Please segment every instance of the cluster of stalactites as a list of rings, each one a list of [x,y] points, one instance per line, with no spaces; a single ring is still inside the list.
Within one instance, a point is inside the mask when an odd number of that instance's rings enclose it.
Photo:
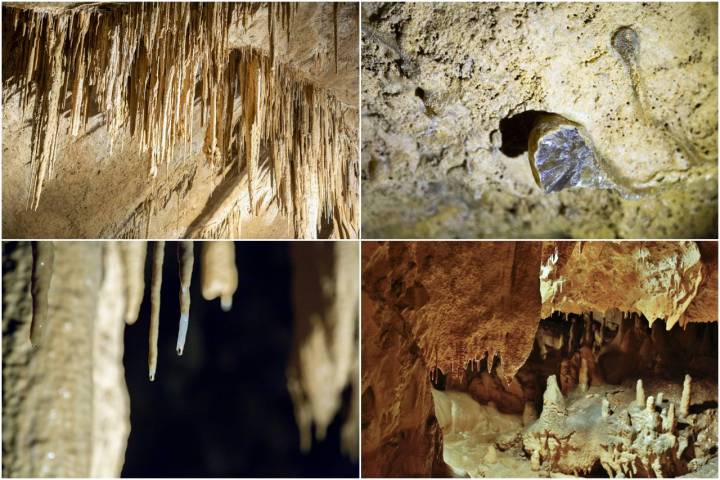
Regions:
[[[330,95],[296,79],[296,72],[275,65],[275,32],[279,25],[289,38],[295,7],[288,4],[268,4],[270,57],[251,51],[231,51],[228,47],[228,31],[236,15],[245,26],[262,3],[185,3],[116,5],[110,11],[82,7],[57,15],[12,8],[11,12],[18,52],[15,82],[19,87],[23,112],[34,93],[33,125],[32,178],[29,207],[37,209],[44,183],[52,176],[56,155],[60,114],[70,110],[70,134],[76,136],[87,123],[91,97],[105,118],[111,141],[126,129],[139,140],[140,152],[148,156],[148,174],[155,176],[161,166],[167,168],[178,148],[188,147],[193,134],[193,109],[199,84],[200,120],[205,129],[203,151],[211,166],[233,163],[235,154],[246,160],[236,164],[247,169],[251,213],[257,214],[258,207],[254,193],[262,149],[266,149],[272,173],[272,192],[282,212],[292,219],[296,236],[314,237],[324,222],[333,225],[335,237],[350,237],[356,235],[358,178],[356,156],[357,144],[352,128],[345,123],[346,107]],[[240,96],[240,112],[235,112],[235,97]]]
[[[104,115],[111,141],[125,128],[138,137],[141,152],[148,152],[149,172],[153,175],[173,157],[176,144],[181,140],[189,141],[192,134],[192,115],[196,84],[200,82],[203,119],[207,117],[217,103],[213,88],[222,78],[228,55],[227,37],[235,9],[245,16],[258,8],[256,4],[192,3],[140,3],[116,5],[109,9],[82,7],[55,14],[11,8],[18,64],[15,81],[19,87],[23,115],[30,98],[34,93],[32,164],[32,183],[28,206],[37,209],[44,182],[52,176],[56,155],[60,114],[70,110],[70,135],[76,136],[87,123],[90,98],[94,99],[100,112]]]
[[[201,262],[201,279],[203,296],[207,301],[220,297],[223,310],[228,311],[232,305],[232,297],[237,287],[237,275],[233,242],[203,242],[200,254]],[[31,341],[34,347],[40,346],[47,321],[47,298],[51,283],[53,270],[54,247],[52,242],[33,242],[33,272],[31,280],[31,293],[33,301],[33,312],[31,328]],[[127,324],[134,324],[138,318],[145,288],[144,275],[147,252],[147,241],[119,242],[122,262],[126,279],[125,286],[126,311],[124,317]],[[165,241],[153,242],[150,294],[151,310],[148,358],[149,380],[154,381],[157,365],[157,345],[159,328],[160,295],[164,257]],[[189,323],[190,303],[190,286],[194,264],[194,245],[192,241],[178,242],[180,318],[178,331],[177,350],[178,356],[183,353]]]
[[[239,94],[242,103],[236,128],[228,123],[218,125],[216,143],[224,153],[232,150],[232,143],[246,161],[250,210],[256,215],[260,206],[255,195],[262,159],[267,158],[274,201],[282,213],[292,219],[295,237],[315,238],[324,223],[333,224],[335,238],[348,238],[356,235],[358,210],[358,174],[355,161],[357,146],[354,130],[345,120],[348,109],[326,92],[316,89],[309,83],[302,81],[287,67],[273,66],[272,59],[252,49],[234,51],[229,57],[225,95],[229,100]],[[234,103],[228,101],[222,118],[235,118]]]

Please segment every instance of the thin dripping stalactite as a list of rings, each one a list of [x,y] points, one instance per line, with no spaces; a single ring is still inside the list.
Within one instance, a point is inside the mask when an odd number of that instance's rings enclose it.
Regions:
[[[334,46],[334,51],[335,71],[336,75],[338,72],[338,18],[337,20],[338,12],[338,4],[333,2],[333,24]]]
[[[278,43],[291,44],[298,4],[270,3],[188,3],[87,5],[52,13],[17,7],[3,6],[11,21],[4,23],[4,38],[18,52],[4,70],[4,82],[19,93],[23,115],[30,112],[33,131],[29,207],[38,210],[44,186],[52,177],[63,141],[59,141],[63,117],[68,117],[68,137],[72,140],[82,136],[95,113],[101,113],[109,137],[110,151],[129,135],[136,145],[137,153],[147,159],[147,175],[155,179],[181,169],[197,137],[197,119],[202,130],[201,152],[214,173],[234,165],[239,180],[246,177],[248,203],[224,214],[242,219],[245,210],[257,218],[262,203],[274,202],[283,216],[288,216],[294,237],[316,238],[321,230],[340,238],[357,236],[359,217],[359,171],[357,163],[357,127],[351,117],[355,109],[339,100],[330,90],[311,84],[312,77],[288,63],[279,63]],[[266,9],[269,51],[229,45],[229,31],[247,22],[262,9]],[[114,227],[127,235],[149,234],[155,204],[134,213],[132,222]],[[340,6],[333,3],[331,17],[325,20],[334,42],[326,56],[334,55],[334,73],[338,75]],[[270,192],[260,192],[262,169],[270,170]]]
[[[33,346],[39,346],[42,342],[45,331],[47,321],[48,303],[48,294],[52,277],[54,258],[54,247],[52,243],[48,242],[32,242],[32,249],[33,260],[31,289],[33,310],[30,339]]]
[[[150,382],[154,381],[157,368],[158,346],[158,340],[160,319],[159,315],[160,311],[160,295],[162,283],[162,273],[164,258],[165,241],[154,242],[152,262],[151,283],[150,292],[151,308],[149,334],[148,357],[148,375]]]
[[[200,288],[190,288],[194,253],[193,242],[177,242],[177,264],[170,260],[176,255],[161,242],[141,242],[13,242],[3,245],[3,477],[111,476],[124,475],[123,464],[137,452],[128,446],[146,435],[145,425],[170,421],[178,409],[162,401],[169,391],[184,392],[189,385],[198,386],[198,377],[214,376],[202,391],[216,387],[233,398],[219,413],[202,405],[207,395],[182,403],[184,427],[191,416],[190,432],[202,431],[203,423],[238,421],[248,424],[243,412],[260,400],[274,405],[281,398],[286,412],[272,411],[273,422],[283,415],[288,425],[277,433],[296,443],[294,456],[310,463],[318,462],[319,474],[327,464],[316,460],[321,451],[333,450],[329,464],[343,460],[356,469],[359,411],[357,399],[358,295],[358,247],[355,242],[259,243],[205,242],[198,246]],[[166,382],[156,381],[158,355],[173,358],[174,331],[159,332],[161,301],[171,306],[164,308],[166,318],[189,310],[189,303],[181,299],[175,308],[176,286],[182,291],[221,301],[196,304],[192,315],[209,321],[196,324],[199,341],[192,343],[193,354],[165,373]],[[29,348],[35,304],[33,294],[40,261],[49,286],[47,336],[36,348]],[[135,321],[127,322],[127,308],[134,289],[129,285],[142,280],[149,294]],[[275,364],[271,372],[259,370],[262,388],[253,390],[259,382],[236,367],[257,361],[256,365]],[[137,267],[126,259],[142,259],[149,281],[137,276]],[[238,281],[239,265],[252,269],[252,280]],[[184,436],[167,427],[175,442],[186,443]],[[136,325],[149,316],[149,331]],[[129,388],[144,381],[145,393]],[[237,402],[248,395],[258,395],[245,404]],[[161,294],[163,268],[167,268],[165,287]],[[228,373],[238,384],[228,388]],[[253,337],[252,346],[236,344]],[[54,261],[47,261],[49,249],[54,249]],[[227,315],[233,303],[244,305]],[[244,320],[228,322],[211,321],[218,318]],[[165,444],[153,436],[149,443]],[[158,404],[168,409],[158,415]],[[193,411],[185,409],[198,399]],[[315,452],[317,442],[327,444]],[[127,245],[135,245],[129,257]],[[148,402],[149,396],[161,403]]]
[[[180,290],[179,294],[180,306],[180,316],[176,351],[180,357],[183,353],[189,324],[190,304],[190,286],[194,262],[194,247],[192,241],[182,241],[178,243],[178,257],[180,281]]]

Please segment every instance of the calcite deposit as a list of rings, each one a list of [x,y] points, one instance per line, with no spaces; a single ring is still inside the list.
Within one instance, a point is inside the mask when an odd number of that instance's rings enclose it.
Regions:
[[[717,58],[717,5],[712,3],[363,3],[362,10],[362,127],[363,234],[367,238],[713,238],[717,237]],[[546,118],[561,118],[567,128],[536,134]]]
[[[195,3],[3,4],[3,230],[6,238],[226,238],[230,237],[339,238],[356,237],[359,229],[359,169],[357,160],[358,8],[356,4],[224,3]]]
[[[368,476],[439,475],[503,477],[592,476],[717,476],[717,242],[389,242],[365,244],[363,248],[362,441],[363,473]]]
[[[198,324],[206,320],[190,309],[191,283],[201,280],[203,291],[209,298],[219,290],[222,306],[229,307],[238,287],[238,275],[234,243],[198,242],[185,241],[176,245],[180,280],[180,315],[159,304],[166,242],[156,242],[148,255],[145,242],[3,242],[2,315],[3,375],[2,406],[3,442],[2,477],[113,477],[121,475],[131,426],[130,400],[123,361],[125,328],[148,330],[139,308],[145,296],[145,264],[152,255],[152,273],[147,301],[151,303],[148,341],[148,381],[174,381],[163,375],[163,364],[158,365],[159,311],[173,320],[163,327],[177,337],[177,355],[184,354],[186,337],[203,333]],[[308,451],[323,439],[330,424],[337,421],[343,433],[338,438],[347,457],[358,456],[358,367],[357,363],[359,251],[356,242],[292,244],[293,279],[277,279],[293,291],[292,350],[287,356],[288,407],[292,398],[299,435],[297,450]],[[235,305],[234,314],[241,318],[243,310]],[[46,301],[35,301],[39,293]],[[248,339],[237,338],[238,346]],[[165,265],[176,255],[171,252]]]

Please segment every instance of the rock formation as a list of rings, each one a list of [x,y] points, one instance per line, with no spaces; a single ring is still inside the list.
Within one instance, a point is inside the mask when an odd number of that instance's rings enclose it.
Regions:
[[[362,7],[362,130],[363,231],[368,238],[711,238],[717,237],[717,51],[717,8],[708,3],[601,4],[563,3],[364,3]]]
[[[99,477],[118,476],[122,468],[130,426],[130,407],[123,366],[123,332],[130,313],[135,313],[127,328],[148,328],[136,320],[144,293],[145,242],[35,242],[3,243],[3,476],[42,476]],[[358,246],[353,243],[294,245],[296,274],[292,283],[297,301],[294,314],[294,354],[290,356],[288,388],[295,402],[297,423],[302,435],[302,449],[309,450],[311,426],[315,426],[316,437],[322,441],[324,429],[336,418],[345,419],[342,438],[344,451],[350,456],[357,456],[358,402],[347,400],[357,394]],[[235,257],[226,247],[205,241],[194,253],[193,242],[177,245],[182,285],[192,279],[192,258],[196,252],[203,282],[215,285],[231,277],[222,290],[231,298],[238,284]],[[158,311],[164,241],[152,248],[151,314],[148,363],[149,381],[163,382],[162,365],[157,364]],[[182,313],[178,327],[178,354],[182,354],[188,324],[204,320],[188,316],[189,308]],[[37,291],[44,292],[47,300],[39,312],[34,296]],[[189,302],[190,290],[182,287],[180,294]],[[314,262],[315,270],[307,268],[308,262]]]
[[[200,3],[196,4],[118,4],[5,4],[3,12],[4,172],[4,231],[12,237],[240,237],[243,222],[251,224],[248,236],[316,238],[358,235],[357,90],[357,4]]]
[[[717,300],[716,272],[717,243],[673,242],[393,242],[363,246],[363,472],[370,476],[412,475],[425,476],[449,471],[458,476],[527,477],[563,474],[579,476],[710,476],[717,471]],[[492,352],[478,361],[473,352]],[[693,305],[693,317],[685,315]]]

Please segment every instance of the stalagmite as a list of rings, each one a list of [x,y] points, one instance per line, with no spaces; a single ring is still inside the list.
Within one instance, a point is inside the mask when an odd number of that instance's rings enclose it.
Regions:
[[[179,326],[176,351],[178,355],[182,355],[184,348],[189,322],[190,300],[190,286],[194,262],[193,241],[182,241],[178,243],[178,254],[180,285],[180,290],[179,294],[180,302],[180,315]]]
[[[690,399],[691,391],[691,383],[692,379],[690,375],[686,373],[684,380],[679,410],[679,417],[683,418],[687,417],[689,410]]]
[[[235,246],[233,242],[226,242],[216,241],[214,242],[203,242],[201,252],[201,281],[203,298],[209,301],[220,297],[222,310],[228,312],[232,306],[232,298],[238,283],[238,276],[235,259]]]
[[[656,398],[656,402],[655,402],[657,406],[662,406],[663,400],[663,392],[659,392]]]
[[[670,432],[674,431],[676,423],[675,418],[675,406],[673,402],[670,402],[667,411],[666,417],[664,418],[663,425],[664,430]]]
[[[563,396],[558,385],[557,380],[555,375],[548,376],[546,389],[543,396],[543,410],[541,414],[543,416],[546,414],[547,410],[551,410],[555,412],[565,414],[566,414],[564,397]]]
[[[125,315],[125,322],[128,324],[134,324],[138,317],[141,303],[143,298],[145,286],[144,281],[144,270],[146,255],[147,243],[143,241],[129,241],[120,243],[120,250],[126,277],[126,284],[125,282],[127,304]]]
[[[655,411],[655,401],[653,396],[652,395],[647,397],[646,401],[646,405],[645,407],[647,412],[652,413],[656,412]]]
[[[609,417],[610,413],[610,407],[609,402],[607,398],[603,398],[601,408],[601,414],[603,418],[605,418]]]
[[[637,406],[641,408],[645,406],[645,395],[643,387],[643,383],[641,379],[638,379],[637,383],[636,384],[636,402]]]
[[[46,326],[48,306],[48,294],[50,287],[53,272],[54,256],[54,246],[52,242],[48,241],[42,242],[32,242],[32,251],[33,259],[31,285],[32,305],[33,307],[30,339],[33,346],[38,347],[42,342]]]
[[[541,466],[540,455],[538,450],[534,450],[531,455],[531,466],[532,470],[539,470]]]
[[[162,281],[162,271],[164,260],[164,253],[165,241],[157,241],[154,245],[151,284],[151,312],[149,336],[149,349],[148,362],[149,380],[154,382],[157,366],[157,347],[159,331],[159,314],[161,297],[160,297]]]
[[[588,368],[587,361],[583,356],[581,359],[578,382],[579,382],[579,389],[583,392],[587,391],[588,387]]]

